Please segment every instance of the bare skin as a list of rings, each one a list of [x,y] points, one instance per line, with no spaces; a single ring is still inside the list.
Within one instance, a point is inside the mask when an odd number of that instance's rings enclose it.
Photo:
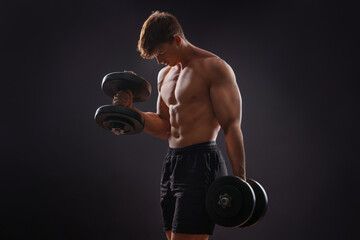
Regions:
[[[139,111],[132,106],[132,92],[119,92],[114,98],[113,104],[127,106],[139,112],[145,119],[145,132],[168,141],[170,147],[175,148],[216,140],[220,127],[224,132],[227,152],[231,163],[234,175],[246,179],[245,170],[245,156],[241,126],[241,97],[234,73],[230,66],[224,61],[215,55],[193,45],[185,39],[175,34],[173,43],[160,45],[155,56],[159,64],[167,65],[158,73],[158,88],[157,113]],[[210,235],[196,235],[175,233],[168,231],[166,233],[168,240],[207,240]]]

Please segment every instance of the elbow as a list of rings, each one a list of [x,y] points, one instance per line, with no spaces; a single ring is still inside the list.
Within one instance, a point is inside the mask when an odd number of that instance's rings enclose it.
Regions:
[[[162,139],[166,141],[168,141],[171,135],[166,132],[158,132],[150,131],[146,130],[147,133],[155,137],[161,138]]]
[[[166,141],[168,141],[171,135],[170,132],[167,132],[163,134],[158,136],[160,138]]]
[[[158,137],[164,140],[168,141],[171,136],[171,130],[170,123],[165,129],[165,130],[160,132],[158,135]]]
[[[167,141],[168,141],[171,136],[171,130],[170,125],[169,127],[166,132],[165,131],[164,138],[163,139]]]
[[[221,127],[223,130],[225,135],[231,134],[232,133],[237,132],[241,133],[242,132],[241,130],[241,126],[239,121],[232,121],[226,124],[221,125]]]
[[[166,141],[170,140],[169,139],[169,136],[167,136],[163,135],[165,136],[160,136],[160,138]]]

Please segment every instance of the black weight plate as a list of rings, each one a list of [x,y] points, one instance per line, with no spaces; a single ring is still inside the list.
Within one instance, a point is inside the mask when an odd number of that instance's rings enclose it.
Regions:
[[[137,112],[129,108],[121,106],[105,105],[98,108],[95,114],[95,120],[99,126],[105,129],[105,130],[112,131],[112,128],[119,128],[123,130],[123,134],[134,134],[138,133],[142,131],[144,127],[144,120],[142,116]]]
[[[237,227],[245,223],[250,217],[254,210],[255,204],[255,195],[252,189],[249,184],[244,181],[240,178],[235,176],[224,176],[217,179],[212,183],[207,192],[206,199],[206,207],[209,217],[217,224],[221,226],[228,227]],[[232,198],[230,207],[223,208],[219,203],[219,197],[225,195],[223,194],[228,194]]]
[[[123,90],[127,90],[127,89],[131,90],[134,96],[133,102],[140,102],[144,101],[150,97],[151,91],[151,86],[149,82],[142,78],[130,72],[114,72],[106,75],[103,79],[101,87],[104,92],[112,98],[118,91]]]
[[[213,205],[215,212],[216,210],[216,214],[221,216],[225,218],[230,218],[234,217],[238,215],[240,211],[242,206],[243,196],[242,194],[236,186],[230,185],[221,185],[223,186],[217,188],[215,195],[218,196],[216,200],[217,200],[216,204],[215,205],[213,201]],[[229,207],[225,207],[225,208],[220,205],[219,204],[220,196],[225,196],[223,195],[227,195],[232,198],[231,199],[231,204]]]
[[[256,202],[254,212],[251,217],[246,223],[239,227],[241,227],[241,228],[245,227],[249,227],[254,225],[258,223],[265,215],[268,207],[268,198],[266,193],[264,189],[259,183],[252,179],[247,178],[247,181],[250,185],[254,191],[256,198]]]

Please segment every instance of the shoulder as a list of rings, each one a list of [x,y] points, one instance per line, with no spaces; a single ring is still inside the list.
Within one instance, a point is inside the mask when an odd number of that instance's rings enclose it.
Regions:
[[[212,56],[214,57],[209,57],[204,59],[203,67],[204,72],[206,75],[206,79],[209,79],[210,83],[223,82],[228,82],[226,81],[232,82],[236,82],[236,78],[233,70],[229,64],[222,59],[216,56]]]
[[[211,72],[212,74],[219,75],[217,74],[223,75],[234,74],[233,70],[229,64],[222,59],[218,57],[212,57],[207,60],[207,64],[206,65],[208,69],[207,70]]]
[[[163,81],[170,68],[171,67],[165,66],[167,67],[164,67],[159,71],[158,76],[158,83]]]
[[[160,92],[161,86],[164,80],[167,73],[169,72],[170,68],[171,67],[168,66],[164,67],[159,71],[157,80],[158,84],[158,89]]]
[[[222,59],[220,57],[213,53],[203,49],[199,49],[199,53],[197,57],[194,62],[198,63],[198,67],[209,72],[219,74],[229,73],[233,73],[233,71],[229,64],[228,64]]]

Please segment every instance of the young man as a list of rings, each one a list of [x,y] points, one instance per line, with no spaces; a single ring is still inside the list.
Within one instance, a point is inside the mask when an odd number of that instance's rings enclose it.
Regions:
[[[152,13],[143,25],[138,44],[138,48],[143,58],[151,59],[155,57],[159,64],[167,65],[158,73],[158,90],[157,113],[143,112],[134,108],[132,104],[132,92],[121,91],[114,97],[113,104],[127,106],[139,112],[145,119],[145,131],[154,136],[159,137],[169,142],[169,149],[163,164],[163,170],[161,178],[161,204],[164,228],[168,240],[194,239],[199,240],[208,239],[213,232],[214,224],[208,217],[205,207],[205,198],[206,192],[211,183],[218,177],[227,174],[226,165],[215,142],[220,128],[224,131],[227,152],[232,166],[233,174],[245,179],[245,157],[241,127],[241,98],[234,73],[230,66],[216,55],[192,45],[185,37],[182,29],[176,18],[169,13],[156,11]]]

